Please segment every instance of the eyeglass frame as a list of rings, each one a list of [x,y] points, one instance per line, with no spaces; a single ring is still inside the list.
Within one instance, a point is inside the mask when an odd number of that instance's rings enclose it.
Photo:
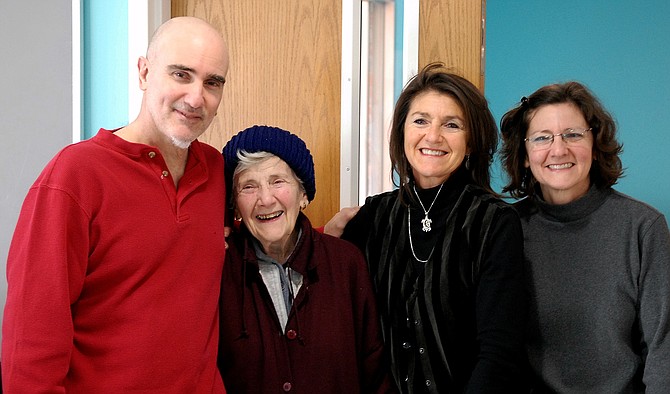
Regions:
[[[547,137],[550,136],[549,142],[545,146],[544,142],[538,145],[538,143],[532,141],[530,137],[524,138],[523,141],[525,142],[529,142],[532,148],[536,150],[540,150],[549,149],[553,143],[556,136],[560,136],[565,144],[572,144],[580,142],[585,136],[586,132],[592,132],[592,126],[580,132],[576,130],[581,130],[578,128],[565,128],[562,132],[558,133],[544,133]],[[576,141],[566,140],[566,135],[570,134],[577,134],[581,137]],[[535,134],[543,133],[544,132],[539,132]]]

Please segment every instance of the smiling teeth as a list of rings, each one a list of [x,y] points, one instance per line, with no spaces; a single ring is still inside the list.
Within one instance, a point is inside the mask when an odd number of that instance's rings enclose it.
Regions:
[[[435,150],[423,148],[422,150],[421,148],[421,152],[426,155],[439,156],[445,155],[446,153],[446,152],[438,150]]]
[[[564,163],[566,164],[561,164],[551,165],[547,166],[551,169],[564,169],[572,167],[574,165],[571,163]]]
[[[273,219],[282,215],[283,213],[283,211],[279,211],[277,212],[265,215],[257,215],[256,218],[260,220],[268,220]]]

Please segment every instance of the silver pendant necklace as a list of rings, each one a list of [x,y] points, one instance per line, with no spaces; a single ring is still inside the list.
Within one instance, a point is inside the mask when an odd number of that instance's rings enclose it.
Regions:
[[[435,197],[427,211],[423,204],[416,190],[415,185],[413,185],[413,189],[416,196],[425,214],[424,218],[421,220],[422,226],[422,231],[426,232],[430,232],[432,230],[431,225],[432,221],[428,215],[430,211],[435,203],[443,187],[444,183],[442,183]]]
[[[425,214],[424,219],[421,220],[422,225],[422,229],[425,233],[431,231],[431,226],[432,220],[428,216],[429,211],[431,210],[439,194],[442,189],[443,183],[440,187],[435,197],[428,210],[424,207],[414,185],[413,184],[413,189],[416,196],[420,203],[423,210]],[[416,260],[421,263],[427,263],[430,259],[432,255],[434,250],[434,245],[428,257],[424,260],[418,258],[414,250],[411,231],[411,209],[412,208],[408,207],[408,232],[411,252]]]
[[[411,231],[411,219],[410,210],[408,206],[408,226],[409,240],[411,251],[413,255],[413,256],[418,262],[423,263],[427,263],[430,259],[432,255],[434,250],[434,245],[430,252],[428,257],[424,260],[418,258],[414,250]]]

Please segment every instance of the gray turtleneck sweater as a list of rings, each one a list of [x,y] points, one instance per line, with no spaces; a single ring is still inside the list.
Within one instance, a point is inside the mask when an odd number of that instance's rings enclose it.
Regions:
[[[655,209],[610,188],[600,189],[592,186],[587,195],[567,205],[550,205],[538,198],[524,200],[516,204],[522,219],[529,279],[528,284],[531,298],[527,347],[530,364],[542,388],[562,393],[670,393],[670,233],[664,216]]]

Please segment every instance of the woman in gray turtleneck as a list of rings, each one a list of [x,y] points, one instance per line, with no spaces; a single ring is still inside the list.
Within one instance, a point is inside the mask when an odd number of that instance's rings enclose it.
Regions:
[[[504,140],[503,161],[510,180],[504,190],[519,198],[527,197],[516,205],[522,219],[531,303],[526,347],[538,392],[583,393],[665,393],[670,387],[670,236],[665,217],[651,206],[611,189],[623,172],[619,156],[622,147],[616,139],[615,121],[592,93],[579,82],[543,86],[502,117],[501,128]]]

